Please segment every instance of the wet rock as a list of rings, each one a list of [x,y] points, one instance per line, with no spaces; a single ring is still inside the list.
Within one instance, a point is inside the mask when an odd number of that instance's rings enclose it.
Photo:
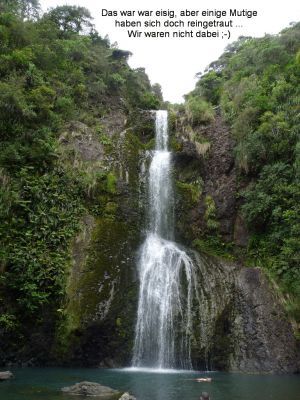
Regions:
[[[60,338],[65,348],[63,363],[74,365],[116,367],[130,363],[137,305],[137,286],[135,253],[139,246],[141,233],[140,225],[144,218],[142,203],[143,190],[140,183],[141,159],[144,153],[144,143],[152,140],[154,125],[149,112],[141,120],[137,113],[136,120],[126,121],[126,115],[114,108],[100,120],[101,129],[98,136],[104,133],[109,145],[103,144],[104,154],[97,146],[95,154],[89,151],[89,134],[92,141],[100,138],[88,128],[75,123],[61,138],[62,144],[74,153],[79,163],[83,162],[91,171],[104,170],[106,175],[96,181],[92,191],[99,201],[92,216],[87,214],[81,221],[82,230],[74,240],[72,248],[72,264],[67,283],[67,304],[66,313],[73,322],[68,329],[62,329],[64,338]],[[134,123],[140,123],[140,129],[136,131]],[[106,187],[110,180],[112,188]]]
[[[198,345],[192,348],[192,356],[196,365],[201,366],[201,359],[208,359],[209,368],[213,369],[248,372],[253,373],[261,372],[270,373],[290,373],[297,372],[299,368],[299,352],[291,324],[288,320],[282,305],[282,301],[261,270],[257,268],[244,268],[238,264],[222,261],[206,256],[197,256],[195,262],[198,266],[198,294],[200,302],[199,327],[195,332]]]
[[[119,400],[136,400],[136,398],[128,393],[127,392],[125,393],[121,396]]]
[[[233,150],[234,144],[230,130],[219,113],[217,112],[215,119],[209,125],[197,126],[193,128],[193,132],[190,132],[190,127],[186,125],[186,121],[183,120],[182,124],[177,127],[177,139],[182,145],[181,150],[176,155],[174,159],[176,169],[180,179],[188,182],[200,176],[203,182],[202,189],[202,197],[191,211],[184,203],[182,206],[186,215],[186,222],[182,225],[178,224],[177,228],[178,234],[178,241],[181,242],[188,238],[191,241],[201,233],[205,232],[206,228],[205,217],[205,196],[209,195],[213,198],[216,206],[216,215],[219,225],[219,231],[225,241],[232,241],[233,237],[233,229],[236,216],[237,204],[236,194],[237,188],[236,170],[234,166],[234,161]],[[201,143],[202,148],[207,144],[205,153],[201,154],[197,150],[197,141],[194,137],[199,137],[208,142]],[[190,233],[188,227],[193,227]]]
[[[0,372],[0,381],[3,380],[8,380],[12,378],[13,378],[13,376],[12,372],[8,371],[2,371],[4,372]]]
[[[274,289],[261,270],[257,268],[242,268],[238,274],[236,284],[235,311],[236,319],[234,325],[235,338],[234,345],[235,358],[231,364],[231,369],[241,371],[263,371],[271,373],[291,373],[299,370],[299,353],[296,340],[294,336],[291,324],[288,320],[283,308],[281,299],[276,293]]]
[[[115,390],[97,383],[93,382],[84,381],[69,387],[65,387],[61,389],[62,392],[69,395],[92,396],[100,399],[107,400],[112,400],[118,398],[117,396],[120,396],[121,393]]]
[[[235,221],[234,228],[234,240],[235,244],[241,247],[246,247],[248,243],[249,238],[249,234],[244,220],[241,215],[238,214]]]
[[[105,357],[99,364],[99,368],[117,368],[122,367],[112,359],[108,357]]]

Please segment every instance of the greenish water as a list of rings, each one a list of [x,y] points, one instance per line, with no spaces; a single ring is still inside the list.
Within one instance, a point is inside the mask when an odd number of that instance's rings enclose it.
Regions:
[[[210,393],[212,400],[300,400],[300,375],[286,375],[280,376],[232,374],[215,372],[209,373],[193,372],[159,373],[124,370],[89,369],[45,368],[24,368],[12,370],[15,375],[15,380],[0,382],[0,400],[65,400],[66,396],[59,392],[60,388],[85,380],[94,381],[121,391],[128,391],[136,396],[138,400],[198,400],[201,392],[206,391]],[[192,380],[201,376],[212,376],[212,383],[199,383]],[[76,395],[76,399],[82,398]]]

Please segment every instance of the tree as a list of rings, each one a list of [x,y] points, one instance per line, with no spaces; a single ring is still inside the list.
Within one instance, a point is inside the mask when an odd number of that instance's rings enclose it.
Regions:
[[[127,61],[130,56],[132,56],[132,53],[129,51],[118,49],[113,49],[111,57],[114,60],[123,60]]]
[[[87,31],[91,32],[93,27],[91,14],[85,7],[73,6],[63,5],[50,10],[45,16],[45,18],[49,19],[57,25],[59,29],[63,32],[63,36],[67,35],[74,33],[79,33]]]
[[[0,4],[0,13],[3,12],[10,12],[19,16],[24,20],[25,19],[37,19],[39,15],[40,5],[38,0],[2,0]]]
[[[161,102],[163,102],[163,95],[161,85],[158,83],[156,83],[152,85],[152,91]]]
[[[220,95],[220,90],[222,82],[220,75],[216,72],[212,70],[212,71],[209,72],[203,75],[197,83],[196,86],[195,92],[201,96],[207,101],[211,102],[213,105],[217,105],[219,103]]]

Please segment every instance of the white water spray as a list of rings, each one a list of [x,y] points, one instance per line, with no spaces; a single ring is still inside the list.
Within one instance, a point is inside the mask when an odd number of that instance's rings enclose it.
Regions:
[[[192,304],[195,280],[193,263],[189,256],[172,241],[173,235],[173,197],[171,173],[171,155],[167,148],[168,144],[168,116],[167,111],[156,111],[156,146],[149,171],[149,185],[148,190],[149,208],[149,232],[142,247],[138,265],[140,284],[139,298],[133,359],[133,367],[147,367],[163,369],[168,368],[192,369],[190,350],[192,329]]]

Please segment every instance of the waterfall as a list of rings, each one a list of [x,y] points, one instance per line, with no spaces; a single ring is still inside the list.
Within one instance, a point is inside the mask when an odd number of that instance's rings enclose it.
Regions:
[[[167,368],[181,368],[188,369],[192,368],[190,351],[192,330],[192,303],[195,290],[195,275],[193,263],[190,257],[172,241],[174,228],[173,217],[173,196],[171,172],[171,154],[168,150],[168,111],[158,110],[156,114],[156,146],[149,170],[148,185],[148,234],[141,248],[138,266],[140,284],[138,307],[132,365],[136,367]]]

